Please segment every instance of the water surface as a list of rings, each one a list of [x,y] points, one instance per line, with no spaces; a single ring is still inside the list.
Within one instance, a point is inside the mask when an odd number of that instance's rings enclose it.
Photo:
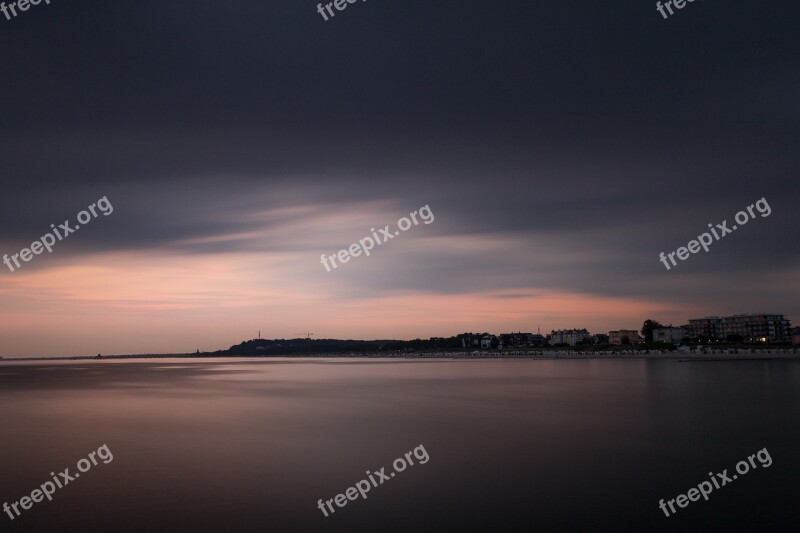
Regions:
[[[792,361],[693,362],[638,360],[393,360],[387,359],[244,359],[0,362],[0,501],[15,502],[58,473],[106,443],[115,459],[95,467],[13,521],[0,514],[3,531],[618,531],[795,530],[798,519],[800,416],[800,363]],[[771,468],[758,468],[667,518],[658,507],[658,500],[673,498],[708,478],[708,472],[733,471],[737,462],[766,447],[773,460]],[[382,466],[389,473],[393,460],[422,444],[431,459],[425,464],[415,464],[327,518],[317,507],[318,499],[331,499]]]

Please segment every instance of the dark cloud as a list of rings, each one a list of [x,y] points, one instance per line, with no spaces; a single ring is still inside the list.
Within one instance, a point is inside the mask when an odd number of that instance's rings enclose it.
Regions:
[[[412,290],[442,293],[544,287],[607,295],[637,296],[684,302],[713,297],[733,306],[732,285],[746,297],[767,294],[764,306],[797,314],[797,287],[772,287],[769,279],[789,279],[800,263],[792,233],[800,224],[796,206],[799,132],[797,7],[791,2],[694,2],[665,22],[650,2],[380,2],[359,3],[325,23],[312,2],[142,2],[69,2],[32,10],[12,21],[0,20],[4,59],[2,79],[0,240],[5,250],[17,250],[105,194],[116,210],[61,250],[56,262],[91,252],[169,250],[176,253],[286,252],[331,253],[364,235],[329,227],[326,217],[386,201],[387,210],[373,224],[391,223],[408,211],[430,203],[437,218],[433,226],[417,229],[370,260],[370,266],[337,272],[336,283],[350,296]],[[774,211],[667,273],[658,261],[658,252],[670,252],[763,196]],[[474,249],[412,249],[416,239],[475,239]],[[501,249],[483,250],[483,243],[504,242]]]

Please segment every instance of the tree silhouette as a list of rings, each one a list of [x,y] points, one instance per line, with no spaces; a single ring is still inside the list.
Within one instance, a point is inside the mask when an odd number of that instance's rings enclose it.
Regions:
[[[644,321],[643,326],[641,332],[646,342],[655,342],[652,335],[653,329],[660,328],[664,326],[657,321],[651,320],[653,319],[649,319]]]

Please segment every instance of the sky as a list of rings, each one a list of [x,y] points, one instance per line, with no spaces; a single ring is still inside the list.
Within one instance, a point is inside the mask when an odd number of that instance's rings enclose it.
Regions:
[[[14,255],[103,197],[112,208],[18,267],[0,264],[0,357],[190,352],[223,349],[260,334],[266,338],[421,338],[480,332],[639,329],[646,318],[679,325],[697,317],[755,312],[781,313],[800,326],[798,171],[800,167],[800,57],[795,2],[695,1],[665,20],[650,1],[475,2],[359,1],[325,21],[311,0],[97,2],[52,0],[0,21],[3,56],[0,78],[0,254]],[[328,271],[320,255],[331,256],[426,205],[433,218]],[[733,227],[736,213],[762,200],[770,215],[755,211],[746,224],[667,270],[658,255],[675,251],[723,220]]]

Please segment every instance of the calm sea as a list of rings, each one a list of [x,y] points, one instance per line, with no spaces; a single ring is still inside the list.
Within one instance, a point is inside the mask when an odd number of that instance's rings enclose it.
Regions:
[[[13,503],[68,467],[74,475],[77,462],[106,443],[114,461],[99,464],[13,520],[0,513],[1,531],[797,531],[800,487],[800,363],[791,361],[683,362],[672,360],[462,360],[269,359],[146,360],[0,363],[0,502]],[[658,506],[659,499],[672,499],[709,478],[709,471],[734,473],[736,464],[766,447],[773,465],[756,468],[667,518]],[[393,461],[422,444],[430,460],[414,464],[326,518],[317,506],[318,499],[329,500],[382,467],[391,473]]]

